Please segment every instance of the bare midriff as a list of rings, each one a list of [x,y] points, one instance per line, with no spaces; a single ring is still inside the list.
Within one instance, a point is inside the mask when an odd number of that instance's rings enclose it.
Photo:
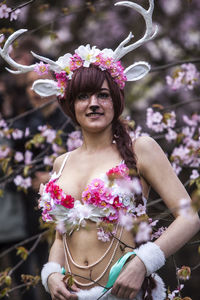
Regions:
[[[87,269],[83,269],[76,266],[72,263],[68,255],[68,260],[69,264],[72,274],[80,275],[74,277],[76,281],[80,282],[82,284],[75,283],[82,289],[87,289],[92,287],[96,285],[95,283],[89,286],[86,285],[92,282],[92,280],[96,281],[97,278],[103,274],[104,270],[107,269],[104,275],[98,280],[98,284],[105,286],[108,280],[109,271],[115,262],[122,256],[126,253],[133,250],[135,245],[133,238],[132,233],[127,231],[123,228],[118,227],[116,237],[120,239],[121,243],[116,239],[112,242],[112,237],[109,242],[105,242],[98,240],[97,231],[97,224],[91,221],[87,221],[86,227],[81,227],[78,231],[74,231],[70,236],[66,236],[66,241],[73,260],[77,265],[82,266],[86,266],[93,265]],[[113,244],[107,254],[103,258],[103,256],[109,247],[111,243]],[[69,271],[67,266],[67,262],[65,266],[67,271]],[[101,260],[96,264],[94,266],[94,263],[99,260]]]

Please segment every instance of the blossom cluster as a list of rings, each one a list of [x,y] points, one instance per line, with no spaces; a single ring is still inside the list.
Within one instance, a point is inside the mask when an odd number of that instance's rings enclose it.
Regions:
[[[173,164],[179,167],[179,172],[181,171],[182,167],[182,166],[186,166],[196,168],[198,168],[200,163],[199,151],[200,145],[200,141],[199,137],[200,133],[199,127],[200,121],[200,116],[197,114],[193,114],[190,119],[187,115],[183,115],[183,122],[184,122],[186,126],[183,126],[178,136],[179,140],[181,139],[181,143],[176,147],[173,150],[171,154],[171,160]],[[191,179],[195,179],[199,177],[198,172],[197,170],[192,170],[193,175]]]
[[[124,73],[124,69],[122,66],[120,61],[114,61],[113,57],[115,53],[110,49],[104,49],[101,51],[94,46],[92,47],[88,44],[85,46],[81,45],[77,50],[76,48],[74,56],[68,53],[58,59],[56,63],[59,67],[55,71],[57,82],[58,94],[62,99],[65,95],[65,91],[67,84],[68,80],[72,79],[73,72],[81,67],[89,67],[90,65],[94,65],[101,69],[102,71],[107,70],[118,85],[122,89],[124,88],[125,82],[127,79]],[[42,62],[38,63],[40,64],[36,64],[35,71],[40,75],[47,74],[49,70],[49,64],[45,64]]]
[[[17,20],[18,17],[21,11],[19,10],[21,9],[17,9],[13,11],[12,10],[12,9],[5,4],[0,4],[0,19],[7,18],[5,19],[9,18],[10,15],[10,21]]]
[[[76,131],[71,132],[68,136],[67,142],[66,143],[68,151],[72,151],[72,150],[76,149],[81,146],[83,142],[82,140],[81,131],[76,130]]]
[[[60,205],[68,209],[70,209],[74,207],[74,198],[70,195],[65,194],[63,190],[54,182],[56,181],[52,179],[44,186],[42,183],[39,192],[41,196],[39,200],[39,206],[42,210],[42,217],[44,221],[51,221],[52,219],[53,218],[50,216],[51,210],[52,212],[56,205]]]
[[[189,64],[182,64],[180,68],[175,70],[172,75],[173,76],[166,76],[166,81],[168,86],[169,85],[170,86],[172,90],[177,90],[181,88],[184,88],[188,90],[193,90],[196,83],[197,84],[198,83],[200,78],[200,74],[197,69],[195,65],[191,63],[187,63]]]
[[[169,139],[175,139],[176,137],[176,133],[171,129],[175,127],[176,121],[176,115],[174,111],[168,112],[162,114],[162,113],[158,111],[154,111],[151,107],[149,108],[147,108],[146,115],[146,124],[148,128],[156,132],[163,132],[164,130],[168,130],[168,135],[170,135]]]

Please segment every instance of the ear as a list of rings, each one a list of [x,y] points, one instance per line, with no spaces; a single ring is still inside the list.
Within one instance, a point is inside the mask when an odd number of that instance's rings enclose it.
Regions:
[[[126,75],[127,79],[127,81],[134,81],[138,80],[142,78],[149,72],[151,67],[150,66],[148,63],[144,62],[137,62],[125,69],[124,74]]]
[[[48,79],[41,79],[37,80],[33,83],[32,88],[36,93],[42,97],[48,97],[54,95],[59,95],[59,93],[56,81]]]

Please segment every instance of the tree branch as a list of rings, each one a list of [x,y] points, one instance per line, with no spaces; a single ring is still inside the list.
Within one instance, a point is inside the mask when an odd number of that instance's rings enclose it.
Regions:
[[[156,67],[152,67],[150,71],[151,72],[155,72],[162,71],[175,66],[183,64],[191,63],[195,64],[194,63],[198,64],[196,63],[200,63],[200,59],[198,57],[197,59],[183,60],[172,62],[168,64]]]

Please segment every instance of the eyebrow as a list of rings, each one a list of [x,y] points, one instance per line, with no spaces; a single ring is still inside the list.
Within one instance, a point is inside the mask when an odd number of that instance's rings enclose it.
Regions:
[[[104,90],[109,91],[111,91],[107,88],[101,88],[100,91]]]

